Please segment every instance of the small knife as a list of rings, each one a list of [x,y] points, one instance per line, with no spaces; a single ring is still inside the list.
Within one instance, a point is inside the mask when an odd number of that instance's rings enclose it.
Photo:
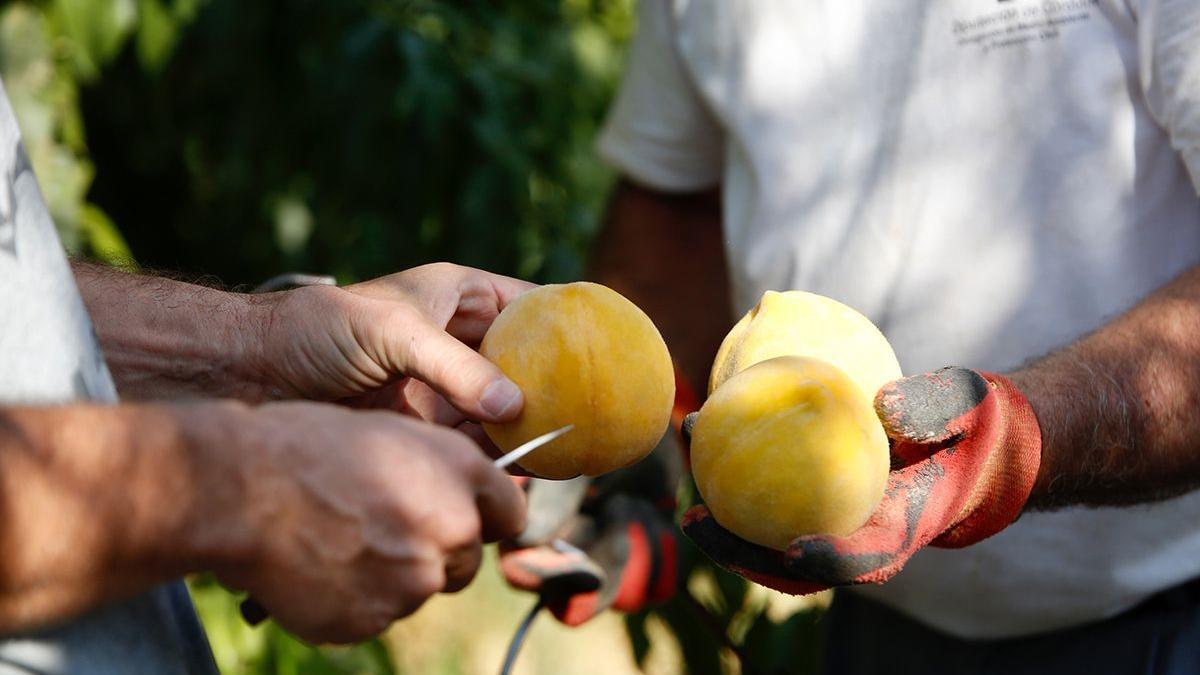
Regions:
[[[522,444],[494,461],[494,466],[499,469],[503,469],[544,445],[560,437],[573,429],[574,424],[569,424],[563,427],[536,437]]]

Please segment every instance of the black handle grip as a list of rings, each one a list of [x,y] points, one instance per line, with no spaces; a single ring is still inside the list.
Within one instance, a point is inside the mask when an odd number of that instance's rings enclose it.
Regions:
[[[269,613],[262,605],[252,598],[247,598],[240,603],[240,612],[244,620],[251,626],[255,626],[261,623],[270,617]]]

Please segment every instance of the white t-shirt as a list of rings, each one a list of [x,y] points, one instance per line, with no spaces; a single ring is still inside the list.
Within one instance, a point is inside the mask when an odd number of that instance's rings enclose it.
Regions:
[[[627,76],[600,142],[601,155],[635,181],[669,192],[723,185],[725,235],[736,313],[744,312],[768,289],[804,289],[837,298],[869,315],[889,337],[907,374],[953,364],[1002,372],[1079,338],[1200,260],[1200,1],[1189,0],[641,0],[641,18]],[[893,582],[862,590],[930,625],[964,637],[1003,637],[1039,632],[1113,615],[1155,592],[1200,574],[1200,492],[1153,505],[1026,514],[1002,534],[965,550],[923,550]]]

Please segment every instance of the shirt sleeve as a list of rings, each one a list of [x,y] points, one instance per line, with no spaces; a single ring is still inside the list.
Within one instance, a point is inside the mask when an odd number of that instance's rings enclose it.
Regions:
[[[1151,113],[1167,131],[1173,148],[1181,155],[1198,193],[1200,193],[1200,3],[1196,0],[1139,0],[1135,3],[1137,14],[1141,85]]]
[[[695,191],[715,186],[720,180],[722,170],[723,132],[702,100],[682,62],[674,38],[674,20],[668,0],[642,0],[639,4],[638,30],[631,46],[626,74],[599,138],[597,149],[601,158],[635,182],[654,189],[672,192]]]

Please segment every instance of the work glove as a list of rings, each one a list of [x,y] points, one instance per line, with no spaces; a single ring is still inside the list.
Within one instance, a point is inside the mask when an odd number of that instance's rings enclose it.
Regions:
[[[652,456],[636,466],[593,479],[580,477],[567,481],[527,480],[528,525],[520,537],[501,544],[501,569],[509,584],[517,588],[539,594],[543,603],[564,624],[576,627],[608,608],[633,613],[647,605],[668,600],[675,592],[677,577],[676,540],[671,518],[674,507],[673,492],[665,491],[679,472],[663,466],[657,459],[669,460],[667,453],[678,455],[678,449],[659,447]]]
[[[1041,459],[1041,434],[1034,412],[1021,392],[1004,376],[952,367],[895,381],[884,386],[875,397],[875,409],[891,442],[892,467],[882,501],[862,527],[847,536],[813,535],[797,537],[784,553],[744,541],[718,524],[704,505],[693,506],[683,515],[682,530],[711,558],[725,568],[755,582],[791,594],[807,594],[835,586],[883,582],[895,575],[917,551],[927,545],[948,548],[967,547],[1004,529],[1019,516],[1031,492]],[[689,436],[695,412],[684,423],[685,439]]]

